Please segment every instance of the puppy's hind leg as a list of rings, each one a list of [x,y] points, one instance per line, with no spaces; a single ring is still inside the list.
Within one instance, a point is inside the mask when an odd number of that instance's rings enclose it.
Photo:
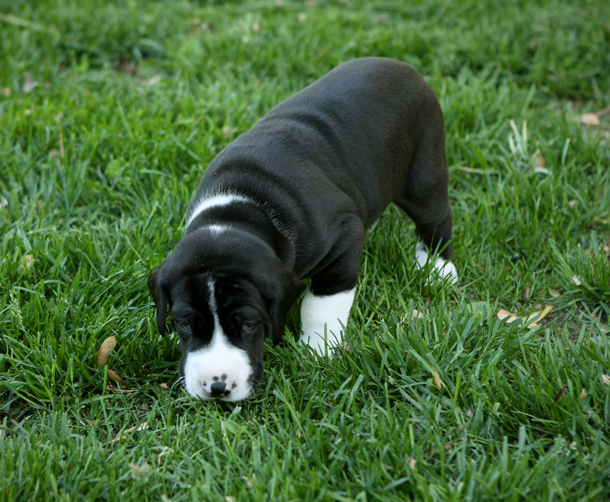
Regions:
[[[405,211],[414,222],[419,240],[416,250],[416,258],[419,266],[423,268],[429,259],[429,255],[437,252],[440,256],[434,258],[433,266],[438,272],[440,277],[449,280],[453,283],[457,283],[458,277],[455,265],[450,261],[452,257],[452,214],[448,199],[448,173],[444,148],[444,135],[441,131],[427,135],[414,155],[408,173],[399,193],[394,202]]]

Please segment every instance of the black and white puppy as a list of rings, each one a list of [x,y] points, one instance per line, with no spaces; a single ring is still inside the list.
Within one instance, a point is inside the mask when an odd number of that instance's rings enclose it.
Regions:
[[[424,266],[430,249],[441,249],[434,263],[441,276],[456,281],[457,273],[451,259],[452,216],[448,200],[448,178],[442,110],[433,91],[411,66],[391,59],[365,58],[346,62],[270,111],[253,128],[228,145],[208,167],[188,211],[185,235],[168,258],[151,274],[148,283],[156,305],[158,330],[164,334],[169,305],[171,326],[179,335],[183,353],[179,367],[189,394],[205,399],[240,400],[249,396],[262,377],[264,337],[271,337],[276,344],[283,336],[288,312],[302,291],[302,279],[312,279],[301,306],[302,333],[300,340],[321,354],[340,343],[354,297],[365,232],[393,201],[414,221],[420,241],[415,258]]]

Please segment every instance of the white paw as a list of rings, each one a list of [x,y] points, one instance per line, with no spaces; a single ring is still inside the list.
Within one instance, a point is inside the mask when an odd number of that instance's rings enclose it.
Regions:
[[[301,308],[302,334],[299,340],[299,344],[305,344],[309,346],[321,356],[328,354],[335,348],[343,342],[343,330],[348,320],[355,293],[355,289],[333,295],[323,296],[315,296],[309,290],[305,295]]]
[[[458,280],[458,275],[456,267],[451,261],[447,261],[441,257],[435,257],[434,259],[433,268],[437,271],[439,280],[449,280],[452,284],[456,284]],[[430,258],[427,250],[425,246],[422,242],[418,242],[416,249],[416,259],[420,268],[424,268]]]
[[[325,325],[326,329],[317,331],[323,331],[323,335],[317,332],[309,333],[302,333],[298,343],[301,345],[307,345],[313,349],[319,356],[330,356],[333,350],[343,342],[343,332],[339,330],[339,335],[336,335],[334,331],[329,331]]]

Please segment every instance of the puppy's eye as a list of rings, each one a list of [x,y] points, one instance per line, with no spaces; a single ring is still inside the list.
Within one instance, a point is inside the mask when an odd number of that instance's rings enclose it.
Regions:
[[[191,325],[185,322],[179,322],[178,321],[177,326],[179,330],[190,334],[192,330]]]
[[[251,334],[255,331],[256,327],[255,323],[251,321],[247,321],[242,324],[242,332],[247,335]]]

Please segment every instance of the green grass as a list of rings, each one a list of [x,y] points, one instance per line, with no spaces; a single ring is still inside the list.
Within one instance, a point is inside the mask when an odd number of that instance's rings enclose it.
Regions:
[[[0,0],[0,501],[47,500],[172,500],[594,501],[610,499],[610,387],[602,377],[610,372],[610,114],[601,115],[600,127],[582,126],[580,116],[610,107],[610,3],[596,0],[528,2],[452,1],[187,1]],[[235,405],[194,402],[177,381],[178,344],[157,334],[146,277],[180,239],[187,205],[206,166],[225,145],[256,122],[271,107],[348,58],[373,55],[393,57],[415,65],[435,89],[445,113],[454,223],[454,255],[461,276],[458,286],[431,284],[415,269],[413,225],[392,206],[369,233],[348,334],[350,350],[331,360],[318,360],[289,335],[281,347],[268,346],[265,381],[252,399]],[[97,348],[111,334],[118,340],[108,366],[123,377],[131,393],[121,393],[96,363]],[[539,305],[555,306],[537,329],[497,319],[501,307],[526,318]],[[293,334],[299,325],[296,311],[286,327]]]

